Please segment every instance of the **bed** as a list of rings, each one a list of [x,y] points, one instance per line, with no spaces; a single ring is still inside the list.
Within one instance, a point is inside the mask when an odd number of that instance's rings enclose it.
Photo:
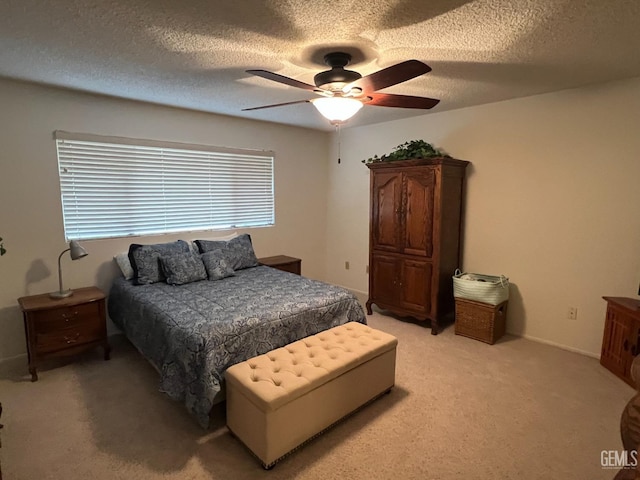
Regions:
[[[115,280],[109,295],[108,306],[110,317],[123,331],[127,337],[161,374],[160,389],[173,399],[182,402],[203,428],[208,428],[211,407],[224,399],[223,379],[225,370],[232,365],[332,327],[352,321],[366,324],[364,312],[357,298],[346,289],[264,266],[256,266],[235,271],[234,275],[214,281],[203,280],[177,285],[160,282],[137,286],[132,279],[119,278]]]

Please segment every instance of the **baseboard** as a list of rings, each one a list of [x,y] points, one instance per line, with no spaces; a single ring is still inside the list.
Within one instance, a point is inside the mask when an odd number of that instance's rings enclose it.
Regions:
[[[572,347],[566,345],[551,341],[528,335],[509,332],[506,332],[512,335],[521,337],[529,340],[548,345],[568,351],[575,353],[581,354],[589,357],[599,359],[601,354],[587,351]]]
[[[13,361],[22,358],[26,358],[27,356],[27,352],[10,357],[0,358],[0,364],[4,363],[5,362]]]

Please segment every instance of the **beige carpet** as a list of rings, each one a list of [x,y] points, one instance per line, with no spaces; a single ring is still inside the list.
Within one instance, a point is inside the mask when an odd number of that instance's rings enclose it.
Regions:
[[[451,326],[435,338],[426,327],[375,313],[369,320],[370,325],[398,336],[397,384],[394,390],[281,462],[271,471],[263,471],[255,459],[225,430],[224,410],[218,408],[209,432],[200,429],[184,408],[157,391],[157,373],[121,335],[112,337],[112,361],[103,362],[99,351],[89,353],[76,362],[41,369],[39,382],[30,383],[24,358],[0,364],[0,401],[4,405],[1,458],[4,480],[197,479],[299,478],[304,479],[499,479],[592,480],[613,478],[615,471],[600,468],[600,450],[621,450],[618,426],[620,415],[633,390],[600,366],[597,360],[518,338],[506,337],[493,346],[455,335]]]

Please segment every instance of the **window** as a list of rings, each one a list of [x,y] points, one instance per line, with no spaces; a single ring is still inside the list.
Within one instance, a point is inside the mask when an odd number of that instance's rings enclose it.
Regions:
[[[56,131],[55,135],[58,159],[65,233],[67,240],[80,240],[181,232],[197,230],[265,226],[274,225],[274,156],[272,152],[229,149],[205,146],[78,134]]]

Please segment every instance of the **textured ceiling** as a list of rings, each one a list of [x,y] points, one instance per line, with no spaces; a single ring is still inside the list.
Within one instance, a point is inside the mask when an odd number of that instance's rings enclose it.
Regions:
[[[1,0],[0,5],[0,76],[161,104],[327,130],[333,129],[309,103],[242,113],[242,108],[314,98],[312,93],[245,74],[246,69],[265,69],[312,84],[314,74],[327,69],[322,63],[323,53],[340,50],[353,54],[355,62],[349,67],[364,75],[408,59],[419,59],[433,68],[431,73],[389,88],[383,92],[441,98],[431,113],[640,75],[640,0],[358,0],[226,0]],[[363,125],[424,114],[430,111],[365,106],[348,124]]]

